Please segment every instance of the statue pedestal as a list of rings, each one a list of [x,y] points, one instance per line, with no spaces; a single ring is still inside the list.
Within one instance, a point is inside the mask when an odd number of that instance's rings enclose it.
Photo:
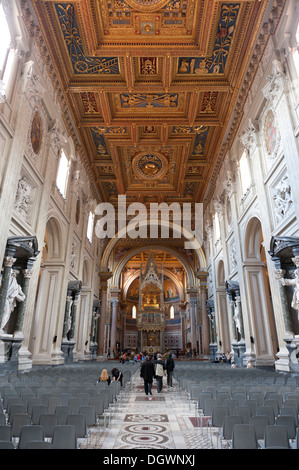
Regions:
[[[61,345],[61,349],[63,353],[64,361],[66,363],[73,363],[73,351],[75,346],[75,342],[73,341],[63,340]]]
[[[1,367],[7,370],[12,370],[17,371],[19,368],[19,352],[22,345],[23,338],[15,338],[11,335],[2,335],[0,338],[0,359]]]
[[[289,353],[289,370],[299,376],[299,335],[295,335],[293,338],[289,338],[285,339],[287,349]]]
[[[216,358],[217,354],[217,344],[215,343],[210,343],[209,347],[210,349],[210,362],[214,362]]]
[[[91,342],[90,345],[89,352],[90,350],[90,358],[92,359],[96,359],[97,357],[97,350],[98,344],[96,343]]]
[[[243,357],[245,353],[246,349],[246,345],[244,340],[241,339],[239,342],[233,342],[232,344],[232,348],[234,352],[234,360],[235,364],[239,367],[243,367],[244,366],[243,361]]]

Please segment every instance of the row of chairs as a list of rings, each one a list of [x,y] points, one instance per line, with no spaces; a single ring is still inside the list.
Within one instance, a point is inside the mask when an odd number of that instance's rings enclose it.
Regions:
[[[239,423],[232,426],[231,434],[226,435],[230,444],[230,449],[256,449],[260,448],[267,449],[290,449],[291,447],[287,429],[286,426],[278,424],[272,425],[265,425],[263,433],[263,440],[261,441],[256,431],[256,427],[253,422],[249,424],[245,424]],[[299,449],[299,439],[297,435],[294,448]]]
[[[57,425],[53,428],[52,437],[47,439],[45,428],[41,425],[26,425],[21,428],[17,441],[14,441],[10,426],[0,427],[0,449],[77,449],[79,437],[78,436],[79,422],[75,425],[71,424],[61,425]]]
[[[120,382],[104,383],[96,383],[100,372],[93,370],[90,376],[85,373],[78,373],[78,367],[69,374],[56,375],[52,370],[31,374],[25,378],[21,374],[16,381],[14,376],[10,376],[10,380],[0,377],[0,448],[79,448],[84,440],[87,446],[90,440],[91,430],[94,425],[98,429],[102,419],[104,430],[108,419],[108,426],[121,397],[126,393],[125,387],[121,386]],[[131,377],[134,372],[132,368],[124,373],[126,387],[130,387]],[[98,438],[99,434],[97,431],[94,435]]]

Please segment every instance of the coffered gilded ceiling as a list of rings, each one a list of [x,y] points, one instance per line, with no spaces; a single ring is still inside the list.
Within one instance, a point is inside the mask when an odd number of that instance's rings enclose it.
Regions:
[[[118,195],[126,194],[128,201],[202,202],[207,193],[211,178],[215,176],[215,168],[231,116],[238,99],[244,75],[252,58],[253,47],[257,63],[268,36],[275,25],[273,20],[270,28],[263,28],[265,17],[274,6],[281,7],[284,2],[249,0],[230,1],[212,0],[87,0],[59,1],[32,0],[34,12],[41,26],[39,33],[45,43],[74,123],[100,200],[116,202]]]

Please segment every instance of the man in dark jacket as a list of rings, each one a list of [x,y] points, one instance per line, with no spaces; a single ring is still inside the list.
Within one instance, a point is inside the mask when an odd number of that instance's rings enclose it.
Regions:
[[[154,365],[150,357],[151,356],[146,356],[146,360],[142,363],[140,375],[143,378],[144,382],[144,387],[145,393],[147,396],[149,392],[151,396],[152,394],[152,388],[153,378],[155,374],[155,370]]]
[[[172,387],[173,386],[172,381],[173,372],[175,365],[175,363],[171,353],[170,352],[169,356],[166,361],[167,380],[167,383],[168,387]]]

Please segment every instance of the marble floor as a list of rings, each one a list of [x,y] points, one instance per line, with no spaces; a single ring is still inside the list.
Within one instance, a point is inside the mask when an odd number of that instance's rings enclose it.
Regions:
[[[155,380],[151,395],[145,396],[143,382],[137,371],[133,377],[131,386],[127,386],[122,392],[112,414],[110,412],[97,428],[92,428],[88,437],[81,444],[81,449],[151,449],[167,449],[171,450],[178,449],[212,449],[216,444],[210,440],[207,426],[199,426],[199,420],[195,415],[195,406],[188,398],[185,392],[180,389],[178,383],[174,380],[172,388],[168,388],[166,383],[167,379],[163,379],[163,390],[158,395]]]

